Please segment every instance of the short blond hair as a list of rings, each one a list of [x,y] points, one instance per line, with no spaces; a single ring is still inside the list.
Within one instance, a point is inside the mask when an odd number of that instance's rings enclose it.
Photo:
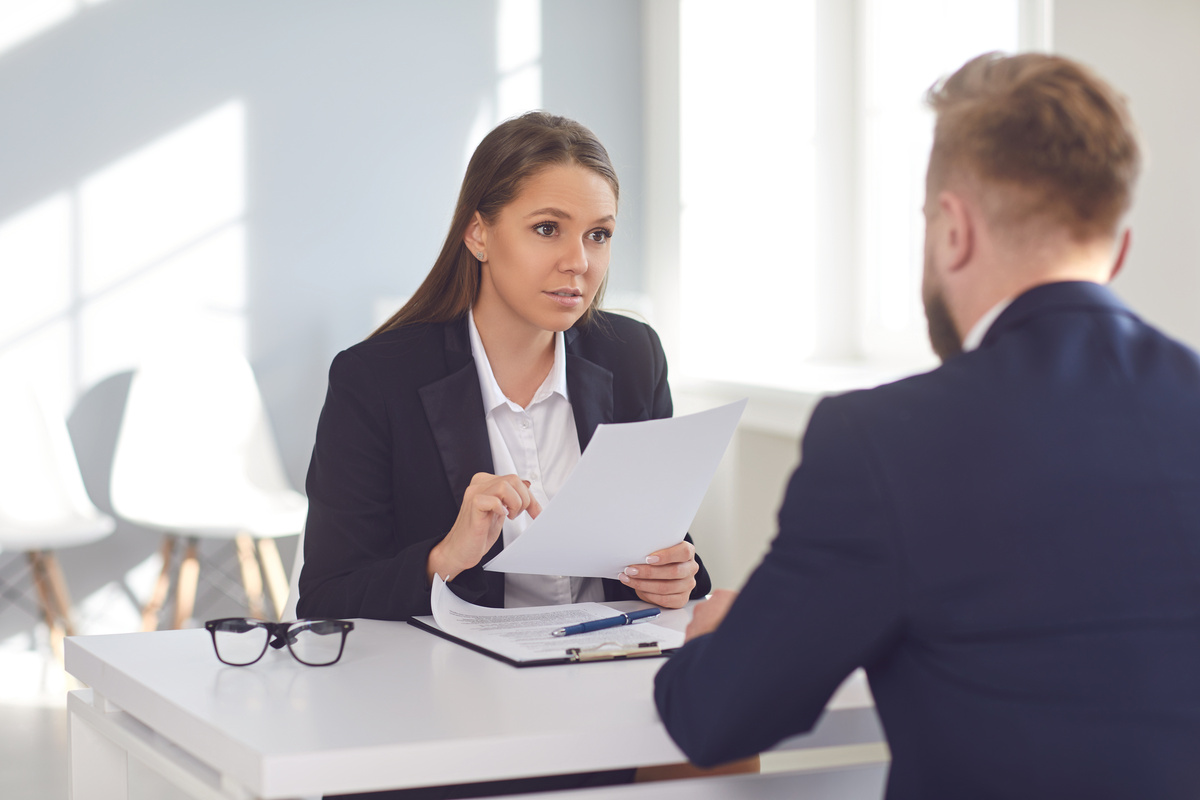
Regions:
[[[1064,57],[1032,53],[1010,56],[990,52],[975,58],[927,91],[927,101],[937,116],[926,187],[931,191],[943,188],[952,175],[964,173],[984,183],[993,196],[987,206],[997,214],[999,224],[1021,225],[1033,221],[1063,226],[1076,241],[1115,236],[1121,219],[1130,206],[1141,163],[1137,134],[1124,97],[1089,69]]]

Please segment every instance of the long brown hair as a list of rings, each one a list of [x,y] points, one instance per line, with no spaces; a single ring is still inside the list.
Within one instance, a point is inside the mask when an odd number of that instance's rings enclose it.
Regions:
[[[410,324],[452,321],[466,315],[477,299],[480,287],[480,263],[464,243],[464,235],[477,210],[486,223],[492,223],[500,211],[518,195],[527,180],[540,171],[554,165],[576,164],[593,170],[610,184],[615,200],[619,198],[619,183],[607,151],[588,128],[573,120],[539,111],[532,111],[502,123],[489,133],[476,148],[467,167],[451,224],[442,248],[429,274],[405,305],[370,335],[375,335]],[[585,323],[590,321],[603,296],[603,283],[581,320]]]

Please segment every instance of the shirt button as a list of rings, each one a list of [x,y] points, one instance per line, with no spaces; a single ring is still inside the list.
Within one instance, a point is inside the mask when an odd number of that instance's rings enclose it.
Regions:
[[[528,420],[522,420],[521,424],[521,428],[523,429],[527,429],[531,426]]]

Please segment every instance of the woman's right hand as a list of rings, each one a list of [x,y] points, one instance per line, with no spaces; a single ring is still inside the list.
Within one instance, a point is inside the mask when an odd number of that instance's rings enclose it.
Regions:
[[[458,516],[451,530],[431,551],[427,563],[427,578],[432,586],[433,575],[438,574],[449,582],[461,572],[478,564],[491,548],[501,533],[505,518],[514,519],[525,510],[535,519],[541,511],[540,505],[532,493],[527,482],[514,475],[498,476],[486,473],[477,473],[466,490]]]

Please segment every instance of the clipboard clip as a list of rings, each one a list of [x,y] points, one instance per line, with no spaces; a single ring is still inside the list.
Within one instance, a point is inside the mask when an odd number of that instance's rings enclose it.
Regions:
[[[570,648],[566,650],[566,655],[574,662],[585,662],[607,660],[637,658],[663,655],[657,642],[645,642],[629,647],[623,647],[617,642],[606,642],[595,646],[586,648]]]

